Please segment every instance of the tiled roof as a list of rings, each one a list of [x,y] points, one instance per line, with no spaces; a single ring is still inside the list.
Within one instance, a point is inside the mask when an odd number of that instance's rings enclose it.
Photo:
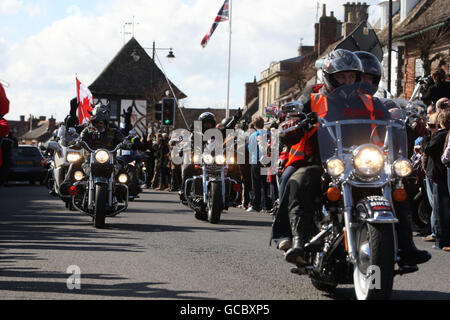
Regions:
[[[169,89],[166,79],[163,73],[154,62],[142,46],[138,42],[134,37],[128,42],[122,48],[97,78],[89,87],[90,90],[94,96],[103,95],[109,95],[122,96],[132,98],[146,98],[152,90],[152,75],[154,76],[153,83],[156,90],[161,91],[161,96],[163,96],[164,92]],[[171,82],[172,88],[179,99],[186,98],[186,95],[182,92]],[[135,58],[139,57],[136,62]]]
[[[448,0],[421,0],[408,15],[405,20],[400,22],[400,13],[395,14],[392,19],[392,38],[394,41],[406,38],[420,31],[426,30],[427,28],[449,23],[450,17],[450,8]],[[384,46],[388,41],[388,27],[386,27],[378,33],[379,40]]]

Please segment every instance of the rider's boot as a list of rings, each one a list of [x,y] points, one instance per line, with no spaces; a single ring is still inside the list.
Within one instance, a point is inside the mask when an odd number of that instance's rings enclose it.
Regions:
[[[291,210],[288,213],[291,226],[292,238],[292,247],[286,252],[285,259],[287,262],[299,265],[300,264],[305,264],[306,262],[304,253],[305,253],[304,247],[307,242],[309,234],[309,227],[308,220],[310,220],[309,214],[303,211]]]
[[[304,242],[300,236],[294,236],[293,238],[292,247],[286,252],[285,259],[287,262],[299,265],[307,263],[306,262],[304,255],[304,247],[305,243]]]

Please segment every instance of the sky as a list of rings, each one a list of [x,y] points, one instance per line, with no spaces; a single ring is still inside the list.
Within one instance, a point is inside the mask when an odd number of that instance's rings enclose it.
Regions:
[[[220,22],[205,49],[199,43],[209,30],[224,0],[0,0],[0,80],[9,84],[5,89],[10,102],[10,113],[4,118],[17,121],[21,115],[54,117],[61,122],[70,110],[69,101],[76,96],[76,76],[87,87],[93,82],[132,35],[133,29],[129,22],[135,21],[134,37],[145,48],[151,48],[154,40],[158,49],[156,62],[166,73],[169,79],[189,97],[180,101],[185,108],[225,108],[227,103],[227,88],[229,21]],[[300,41],[305,45],[313,45],[318,2],[320,6],[318,17],[322,12],[322,5],[326,4],[327,15],[334,10],[334,16],[343,21],[344,9],[342,5],[350,1],[330,0],[315,1],[297,0],[232,0],[232,21],[230,108],[244,107],[244,84],[260,78],[261,72],[268,68],[271,62],[296,57]],[[373,23],[379,18],[379,0],[366,0],[369,6],[369,22]],[[170,63],[166,58],[168,52],[164,48],[172,48],[176,59]]]

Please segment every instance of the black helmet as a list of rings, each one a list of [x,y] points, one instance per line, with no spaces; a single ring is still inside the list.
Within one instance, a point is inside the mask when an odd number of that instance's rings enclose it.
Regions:
[[[99,121],[103,121],[105,124],[106,126],[109,122],[110,116],[110,111],[108,107],[108,106],[101,104],[103,103],[98,103],[94,108],[92,112],[91,122],[94,123]]]
[[[360,59],[360,60],[362,64],[364,73],[367,74],[374,76],[374,79],[373,84],[377,86],[378,86],[381,79],[382,73],[382,68],[381,64],[376,56],[371,53],[363,51],[357,51],[353,53]]]
[[[213,113],[209,112],[204,112],[199,116],[198,121],[201,121],[202,123],[202,130],[205,131],[205,123],[209,122],[210,124],[211,122],[211,128],[214,128],[216,125],[216,121],[215,116]]]
[[[227,126],[233,119],[232,117],[227,117],[229,118],[224,118],[221,122],[220,124],[224,127],[226,128]]]
[[[341,72],[348,71],[356,71],[356,82],[360,82],[361,74],[363,72],[363,68],[360,60],[355,54],[350,51],[343,49],[337,49],[327,54],[322,67],[324,82],[328,90],[334,90],[341,85],[334,79],[334,74]]]

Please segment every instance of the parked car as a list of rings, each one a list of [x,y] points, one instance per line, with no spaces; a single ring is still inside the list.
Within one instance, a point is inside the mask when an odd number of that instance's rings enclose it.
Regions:
[[[20,145],[12,150],[11,159],[11,166],[8,177],[7,181],[28,181],[33,185],[37,180],[42,184],[45,178],[46,170],[44,167],[44,162],[45,160],[41,152],[38,147],[34,146],[26,145]]]

